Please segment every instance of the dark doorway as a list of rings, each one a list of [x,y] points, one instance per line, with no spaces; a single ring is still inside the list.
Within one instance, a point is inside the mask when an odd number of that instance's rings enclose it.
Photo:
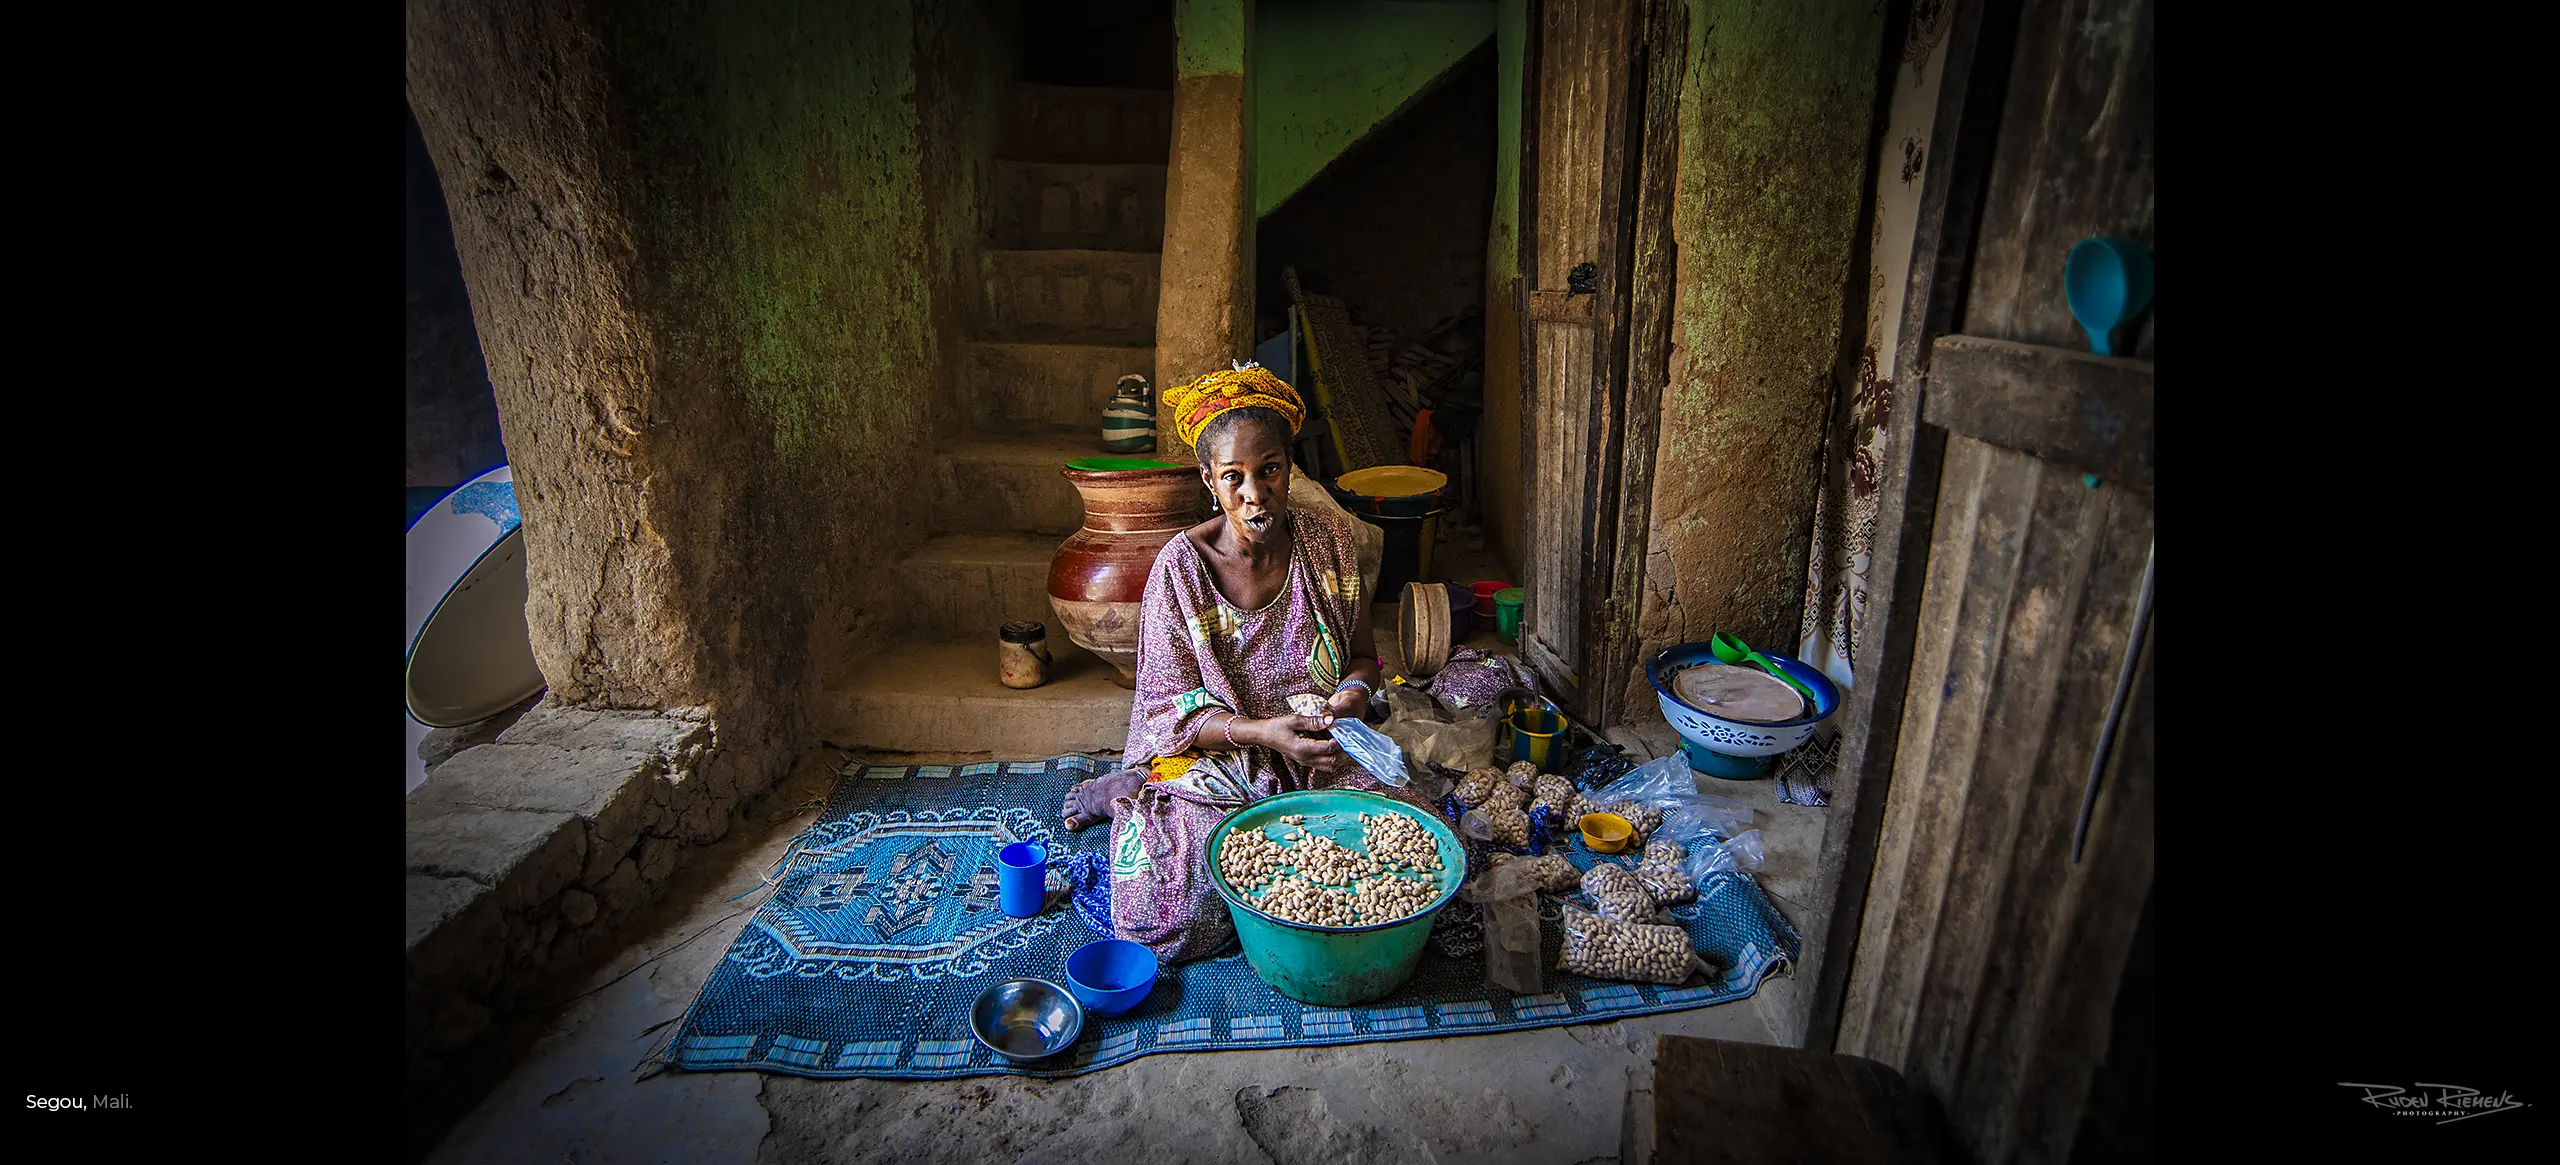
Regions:
[[[1371,379],[1386,396],[1390,443],[1413,461],[1449,474],[1458,513],[1472,520],[1478,511],[1474,438],[1483,410],[1484,303],[1488,230],[1493,206],[1498,87],[1496,46],[1489,38],[1257,223],[1255,341],[1267,341],[1290,328],[1291,271],[1307,293],[1339,298],[1360,335]],[[1318,441],[1308,469],[1329,479],[1344,469],[1331,446]]]
[[[1017,75],[1021,81],[1038,84],[1166,90],[1175,87],[1174,33],[1170,0],[1029,0],[1024,5],[1022,56]]]

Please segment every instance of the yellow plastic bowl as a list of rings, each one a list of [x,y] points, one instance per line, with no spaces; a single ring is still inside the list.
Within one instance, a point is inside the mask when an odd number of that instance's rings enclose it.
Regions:
[[[1633,833],[1632,825],[1622,817],[1610,813],[1596,812],[1584,815],[1580,820],[1579,828],[1586,845],[1595,852],[1615,854],[1625,849]]]

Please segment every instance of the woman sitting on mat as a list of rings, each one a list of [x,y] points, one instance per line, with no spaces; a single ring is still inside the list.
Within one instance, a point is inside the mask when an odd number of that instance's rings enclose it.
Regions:
[[[1233,928],[1207,868],[1207,838],[1227,813],[1262,797],[1305,788],[1369,789],[1431,808],[1375,780],[1326,735],[1336,717],[1363,718],[1380,675],[1349,516],[1289,506],[1290,444],[1304,415],[1296,390],[1257,365],[1246,365],[1167,390],[1162,399],[1178,437],[1197,450],[1202,478],[1219,503],[1219,515],[1168,541],[1155,560],[1142,597],[1134,700],[1125,752],[1128,768],[1074,786],[1062,808],[1067,828],[1077,831],[1110,820],[1112,918],[1119,936],[1149,945],[1168,963],[1211,955],[1225,944]],[[1321,715],[1294,713],[1291,696],[1321,699]]]

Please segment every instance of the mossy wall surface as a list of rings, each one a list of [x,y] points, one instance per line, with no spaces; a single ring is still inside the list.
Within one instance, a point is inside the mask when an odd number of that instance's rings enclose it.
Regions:
[[[1255,217],[1267,216],[1338,157],[1403,108],[1491,35],[1495,24],[1495,0],[1259,0],[1255,7],[1252,81],[1256,120]]]
[[[997,35],[1007,11],[999,3],[892,0],[858,5],[663,0],[617,9],[607,27],[637,200],[642,298],[658,356],[656,406],[647,423],[652,529],[668,542],[702,675],[731,711],[723,731],[758,730],[778,749],[806,747],[804,715],[827,664],[893,632],[898,612],[879,608],[877,578],[924,536],[923,514],[912,508],[915,464],[930,453],[934,402],[946,397],[961,324],[976,287],[975,260],[1007,50]]]
[[[1864,183],[1885,12],[1870,0],[1688,0],[1690,56],[1679,109],[1680,143],[1673,229],[1678,246],[1671,380],[1664,396],[1640,632],[1643,654],[1720,631],[1783,650],[1795,640],[1824,423],[1841,331],[1847,286]],[[1649,689],[1641,675],[1628,677],[1627,707],[1650,707]]]

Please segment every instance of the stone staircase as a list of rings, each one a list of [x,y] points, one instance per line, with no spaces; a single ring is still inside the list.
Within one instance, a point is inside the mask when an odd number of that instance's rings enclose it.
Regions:
[[[943,434],[931,462],[932,538],[897,566],[892,580],[911,619],[908,638],[849,666],[832,687],[827,741],[843,747],[892,752],[983,753],[1016,758],[1122,747],[1131,699],[1104,662],[1068,642],[1047,601],[1047,570],[1060,543],[1082,520],[1079,496],[1058,471],[1066,459],[1100,455],[1099,415],[1121,374],[1152,374],[1172,94],[1162,90],[1016,84],[997,171],[994,235],[981,243],[984,290],[954,389],[958,427]],[[1004,622],[1026,619],[1047,623],[1054,665],[1048,684],[1026,691],[1007,690],[996,679],[996,631]]]

